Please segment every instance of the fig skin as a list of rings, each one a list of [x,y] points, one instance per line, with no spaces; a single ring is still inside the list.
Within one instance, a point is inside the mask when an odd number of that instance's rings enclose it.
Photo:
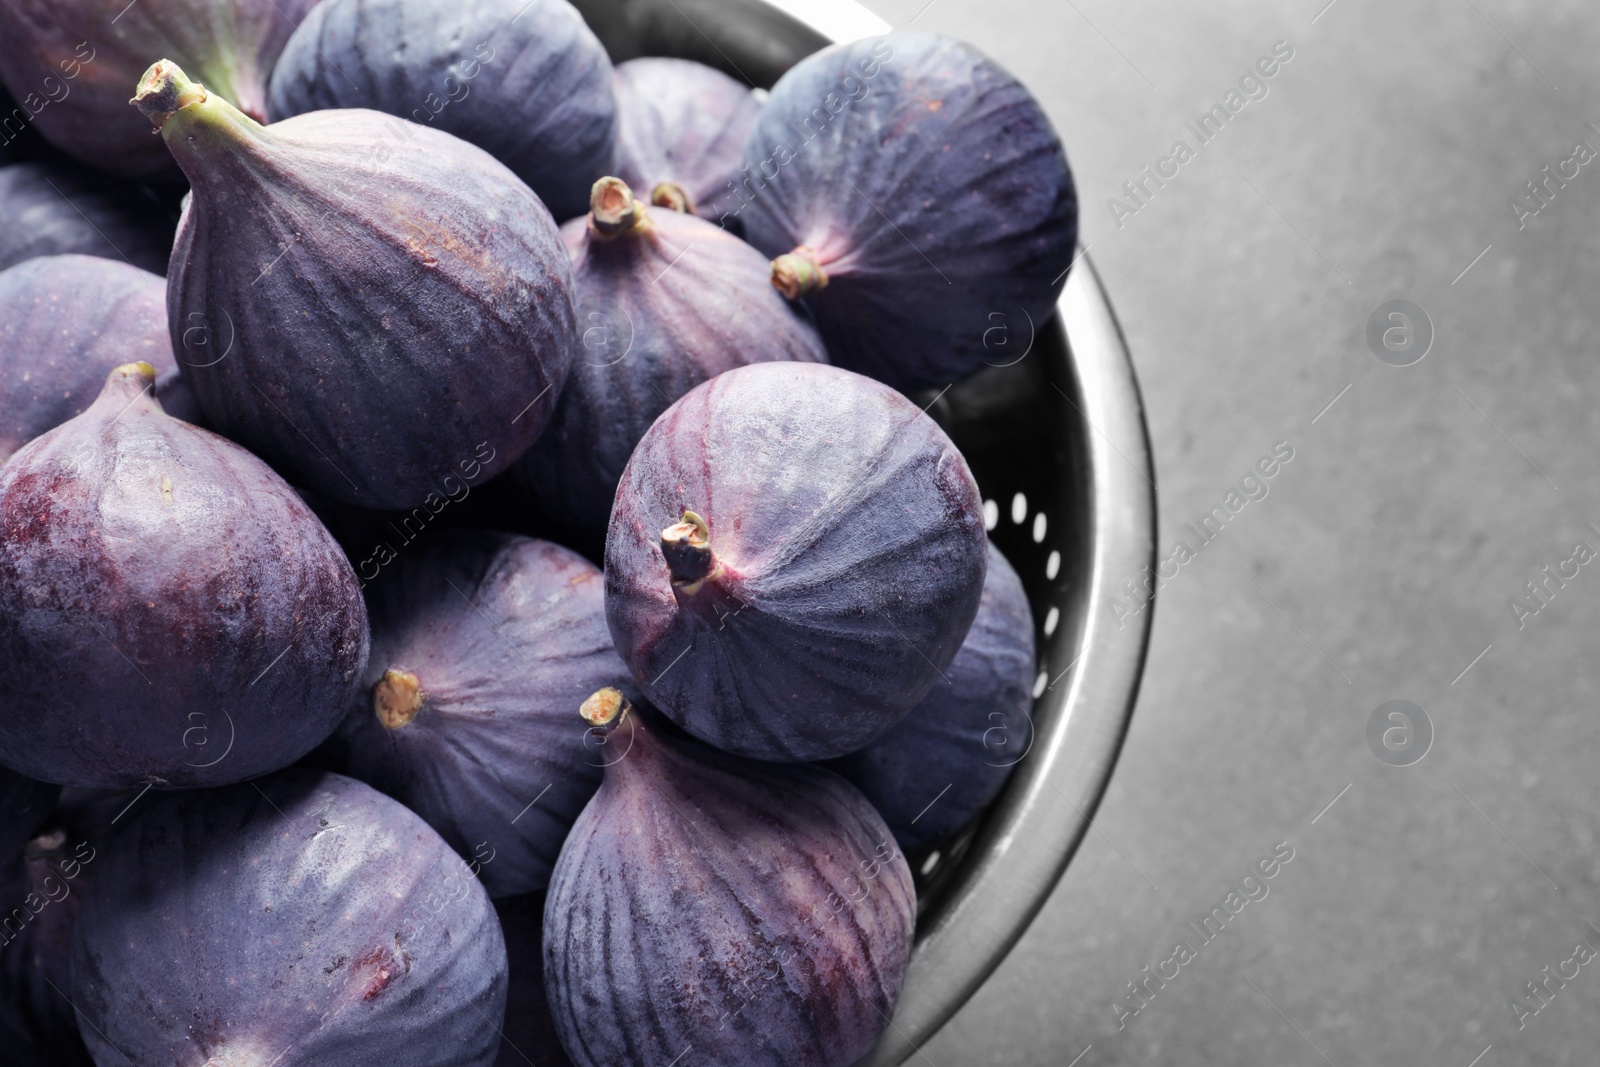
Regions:
[[[902,850],[917,853],[957,833],[992,801],[1032,744],[1031,709],[1036,660],[1033,620],[1020,577],[991,542],[982,596],[977,616],[954,660],[918,707],[865,748],[828,765],[862,790],[885,819]]]
[[[353,572],[338,545],[289,487],[261,461],[224,438],[165,415],[150,392],[154,368],[136,363],[115,370],[89,410],[25,445],[0,471],[0,763],[41,780],[92,787],[213,785],[243,780],[287,765],[324,740],[337,724],[365,668],[368,646],[366,613]]]
[[[72,166],[45,162],[29,162],[0,167],[0,271],[36,257],[76,252],[121,261],[157,274],[165,274],[173,241],[173,225],[162,206],[133,189]]]
[[[1015,340],[1043,324],[1061,293],[1076,243],[1078,201],[1061,143],[1040,105],[1009,73],[968,44],[921,31],[897,31],[880,38],[831,47],[802,60],[776,83],[745,149],[738,215],[750,243],[773,257],[773,282],[790,297],[806,295],[833,362],[908,391],[947,386],[989,366],[1012,361],[986,347],[1003,333]]]
[[[617,648],[652,705],[699,739],[750,758],[790,761],[827,759],[860,749],[912,709],[940,678],[959,648],[978,609],[987,559],[979,492],[964,459],[938,426],[899,393],[861,376],[822,364],[764,363],[729,371],[692,390],[664,413],[641,441],[623,474],[606,546],[607,618]],[[708,547],[673,522],[693,511],[708,526]],[[688,537],[670,546],[662,528]],[[670,567],[663,549],[688,557]]]
[[[32,96],[47,98],[31,122],[51,143],[82,161],[124,177],[177,180],[177,168],[138,115],[128,108],[128,89],[153,60],[165,54],[191,70],[207,85],[257,120],[264,117],[267,78],[283,45],[317,0],[141,0],[124,10],[100,0],[7,0],[0,8],[0,76],[18,99]]]
[[[844,1067],[869,1050],[890,1017],[902,984],[914,927],[915,895],[908,866],[879,815],[852,785],[818,766],[755,764],[690,741],[675,741],[635,712],[625,710],[612,721],[610,742],[627,753],[607,766],[601,788],[574,826],[556,867],[544,913],[544,963],[550,1007],[565,1049],[577,1067],[622,1064],[665,1067],[692,1045],[695,1062],[760,1067]]]
[[[614,170],[617,119],[610,58],[577,11],[565,0],[351,0],[327,0],[316,7],[292,36],[271,78],[269,112],[274,121],[320,109],[367,108],[403,118],[414,124],[450,133],[491,153],[537,193],[559,222],[584,214],[591,183]]]
[[[70,810],[55,811],[45,829],[27,843],[26,854],[19,854],[12,875],[0,888],[9,911],[0,915],[6,924],[0,931],[0,1041],[4,1042],[0,1063],[49,1064],[53,1067],[95,1067],[79,1031],[75,1010],[62,994],[71,992],[71,959],[78,907],[99,855],[80,812]]]
[[[613,649],[604,618],[603,580],[599,569],[575,553],[552,543],[509,534],[462,530],[404,553],[367,589],[373,647],[362,686],[328,749],[334,768],[372,785],[414,810],[474,867],[492,897],[510,896],[543,889],[571,824],[600,783],[602,759],[572,709],[602,685],[632,687],[628,671]]]
[[[4,872],[21,855],[25,844],[52,814],[60,794],[59,786],[27,777],[4,768],[0,768],[0,846],[0,872]]]
[[[0,464],[31,439],[81,413],[98,394],[111,370],[130,361],[148,362],[157,369],[156,396],[169,414],[193,423],[199,419],[198,407],[172,356],[166,313],[166,284],[162,277],[120,262],[87,255],[69,254],[32,258],[0,272]]]
[[[487,479],[513,462],[543,430],[569,370],[576,344],[571,265],[555,224],[535,194],[486,152],[438,130],[415,129],[405,152],[386,157],[398,120],[366,110],[318,111],[261,127],[163,61],[148,71],[137,99],[156,122],[193,183],[193,195],[180,223],[169,280],[168,309],[173,348],[209,422],[310,489],[367,508],[410,509],[445,497],[467,468]],[[208,347],[198,359],[184,348],[184,332],[199,326],[233,342],[225,356]]]
[[[490,1067],[495,1057],[506,992],[506,950],[489,899],[460,858],[414,814],[366,785],[335,774],[290,770],[257,782],[163,797],[108,842],[80,909],[73,961],[73,999],[83,1015],[82,1032],[98,1063],[120,1063],[113,1048],[135,1063],[344,1067]]]
[[[766,361],[826,362],[826,354],[813,326],[799,317],[768,284],[765,260],[747,244],[701,219],[639,203],[626,183],[610,177],[595,184],[591,214],[563,225],[562,233],[573,258],[582,330],[578,358],[549,428],[515,467],[517,481],[529,494],[541,521],[557,524],[564,537],[581,546],[603,542],[619,480],[636,444],[663,411],[694,386],[735,367]],[[607,235],[597,227],[623,228]]]
[[[495,906],[507,947],[509,974],[505,1022],[501,1030],[500,1052],[494,1067],[528,1067],[529,1063],[544,1067],[573,1067],[562,1048],[551,1017],[545,987],[542,945],[542,929],[545,894],[535,893],[495,900]]]
[[[710,67],[692,60],[646,56],[618,64],[614,77],[619,121],[617,175],[647,199],[660,183],[673,182],[688,194],[692,211],[711,222],[739,206],[731,187],[741,171],[743,148],[763,107],[748,85]]]

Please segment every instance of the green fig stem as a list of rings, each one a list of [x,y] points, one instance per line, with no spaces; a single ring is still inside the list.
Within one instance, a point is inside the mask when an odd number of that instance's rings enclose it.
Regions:
[[[690,193],[681,184],[671,181],[667,181],[656,184],[651,193],[651,205],[685,214],[695,214],[696,206]]]
[[[149,394],[153,401],[153,389],[157,376],[157,371],[149,362],[139,361],[118,366],[110,372],[101,395],[109,394],[124,400],[129,400],[141,394]]]
[[[412,722],[427,703],[427,694],[422,690],[417,676],[412,672],[389,669],[373,687],[373,707],[380,722],[389,730],[396,730]]]
[[[210,96],[204,86],[190,80],[178,66],[170,60],[162,59],[149,67],[137,85],[135,95],[129,102],[140,110],[153,123],[155,130],[160,131],[171,116],[184,109],[205,103]]]
[[[816,251],[809,246],[801,245],[789,253],[778,256],[771,263],[771,278],[773,286],[788,300],[795,300],[815,290],[825,287],[829,279],[819,263]]]
[[[631,705],[620,691],[611,687],[605,687],[595,692],[580,705],[579,714],[589,726],[608,731],[614,729],[631,710]]]
[[[619,178],[603,177],[592,185],[590,223],[593,231],[603,238],[614,238],[639,230],[649,225],[646,207],[635,198],[629,186]]]
[[[707,581],[714,580],[722,574],[723,568],[709,545],[709,529],[705,520],[695,512],[686,510],[681,521],[662,530],[661,548],[669,570],[673,587],[689,596],[695,595]]]

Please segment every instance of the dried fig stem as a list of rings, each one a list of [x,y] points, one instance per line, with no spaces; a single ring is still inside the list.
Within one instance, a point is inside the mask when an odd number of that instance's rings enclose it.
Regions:
[[[802,245],[791,252],[777,257],[771,263],[771,280],[775,288],[790,301],[828,285],[828,277],[820,265],[816,251],[808,246]]]
[[[631,705],[620,691],[610,686],[599,690],[585,700],[579,708],[580,716],[592,727],[604,729],[614,729],[631,709]]]
[[[373,706],[379,720],[389,730],[399,729],[412,721],[426,704],[427,697],[415,673],[389,669],[373,687]]]
[[[590,224],[593,231],[602,238],[615,238],[649,225],[645,206],[635,199],[629,186],[619,178],[603,177],[592,185]]]
[[[209,95],[204,86],[190,80],[178,66],[170,60],[161,59],[147,69],[137,86],[135,95],[129,102],[138,108],[153,124],[156,130],[161,130],[168,118],[182,109],[205,102]]]
[[[130,399],[142,393],[152,393],[157,376],[157,370],[148,362],[140,361],[117,366],[108,377],[105,388],[116,395]]]
[[[680,183],[669,181],[656,184],[651,193],[651,205],[686,214],[695,214],[696,206],[690,193]]]
[[[688,595],[695,595],[706,581],[714,579],[722,573],[722,566],[709,546],[709,530],[706,521],[695,512],[685,510],[680,522],[668,527],[662,531],[662,552],[668,566],[673,587]]]

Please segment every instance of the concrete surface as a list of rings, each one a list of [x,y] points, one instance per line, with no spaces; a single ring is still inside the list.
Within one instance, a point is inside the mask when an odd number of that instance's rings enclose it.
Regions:
[[[884,19],[966,37],[1011,67],[1044,101],[1068,145],[1083,197],[1083,232],[1123,322],[1142,378],[1158,469],[1164,546],[1219,501],[1275,442],[1290,442],[1294,460],[1159,597],[1147,675],[1125,751],[1092,832],[1045,911],[990,984],[914,1062],[935,1065],[1422,1065],[1487,1067],[1600,1063],[1600,960],[1584,965],[1579,943],[1600,949],[1600,859],[1596,853],[1600,568],[1582,560],[1600,547],[1600,419],[1595,410],[1600,163],[1567,162],[1564,186],[1550,180],[1538,215],[1509,206],[1531,180],[1600,145],[1600,12],[1591,1],[1155,0],[867,0]],[[1171,149],[1280,40],[1294,56],[1142,206],[1115,221],[1106,201]],[[1367,340],[1368,317],[1394,298],[1421,305],[1435,333],[1425,359],[1401,368],[1379,360]],[[1386,766],[1367,742],[1368,720],[1391,699],[1420,705],[1436,735],[1420,763]],[[1209,943],[1191,929],[1282,841],[1294,854]],[[1148,968],[1177,974],[1134,1016],[1127,986]],[[1547,604],[1525,591],[1545,567],[1577,577],[1545,584]],[[1164,965],[1182,940],[1194,958]],[[1524,984],[1538,979],[1551,991],[1533,1000]]]

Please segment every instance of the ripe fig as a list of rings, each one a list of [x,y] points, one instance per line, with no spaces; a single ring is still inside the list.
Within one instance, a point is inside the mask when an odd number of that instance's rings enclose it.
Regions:
[[[1039,103],[1008,72],[968,44],[921,31],[896,31],[883,37],[834,46],[802,60],[777,82],[744,151],[745,173],[736,185],[746,237],[773,260],[772,281],[786,296],[807,298],[834,363],[877,378],[903,390],[943,387],[1001,362],[1050,314],[1062,289],[1076,242],[1077,197],[1061,143]]]
[[[594,185],[589,216],[564,224],[562,231],[573,257],[583,335],[578,358],[549,428],[517,465],[518,479],[528,489],[541,514],[577,543],[602,541],[621,474],[638,440],[668,406],[693,387],[733,367],[773,360],[823,362],[827,358],[814,328],[793,312],[767,283],[765,260],[747,244],[705,221],[668,210],[646,208],[623,181],[607,177]]]
[[[574,827],[555,870],[544,914],[544,963],[550,1007],[563,1045],[578,1067],[622,1064],[667,1067],[693,1049],[693,1062],[761,1067],[845,1067],[867,1052],[890,1017],[902,984],[914,927],[915,895],[908,867],[883,821],[853,786],[818,766],[752,763],[689,741],[676,741],[629,710],[620,694],[603,690],[584,704],[584,715],[627,753],[606,767],[603,784]]]
[[[494,901],[507,949],[509,973],[505,1022],[501,1030],[500,1052],[494,1067],[571,1067],[571,1063],[561,1046],[550,1013],[545,984],[542,945],[542,928],[545,894],[536,893]]]
[[[979,611],[958,654],[918,707],[866,747],[829,765],[863,791],[884,817],[901,848],[914,853],[954,834],[989,804],[1031,746],[1032,690],[1036,665],[1033,620],[1020,578],[991,542]]]
[[[358,682],[367,658],[367,618],[354,575],[338,545],[287,485],[261,461],[230,441],[166,415],[151,393],[155,370],[146,363],[114,369],[100,395],[84,413],[31,441],[0,469],[0,764],[45,781],[102,788],[140,784],[195,786],[239,781],[288,765],[333,731]]]
[[[6,869],[22,852],[23,846],[52,813],[60,793],[59,786],[23,776],[0,767],[0,835],[0,878]]]
[[[52,1067],[94,1067],[80,1034],[75,1011],[67,998],[71,990],[71,957],[79,904],[99,853],[71,813],[57,812],[46,829],[29,841],[10,878],[1,883],[0,914],[0,1041],[4,1042],[0,1063],[48,1064]]]
[[[82,412],[103,388],[108,372],[131,360],[150,363],[157,371],[156,395],[168,413],[193,423],[199,417],[193,396],[181,378],[171,352],[166,315],[166,286],[162,277],[114,260],[77,254],[34,257],[0,272],[0,464],[30,439]]]
[[[894,390],[855,374],[822,364],[764,363],[729,371],[692,390],[664,413],[644,436],[623,474],[606,544],[607,618],[618,650],[651,703],[694,736],[729,751],[754,758],[786,761],[826,759],[861,748],[916,706],[950,665],[977,611],[983,583],[986,539],[978,489],[963,458],[935,422]]]
[[[72,990],[84,1037],[99,1063],[171,1064],[255,1067],[489,1067],[494,1062],[506,991],[506,950],[489,899],[460,858],[412,812],[362,783],[337,775],[296,769],[245,785],[164,796],[110,840],[79,911]]]
[[[489,476],[516,460],[542,430],[568,372],[575,347],[571,265],[555,224],[532,191],[484,151],[436,130],[415,129],[409,149],[388,159],[396,120],[365,110],[318,111],[263,127],[162,60],[142,79],[136,101],[156,123],[193,184],[193,198],[180,224],[167,301],[174,346],[208,421],[311,489],[369,508],[411,508],[444,496],[443,480],[469,463]],[[219,339],[199,359],[186,352],[182,333],[199,323]]]
[[[412,121],[393,126],[400,152],[424,151],[426,142],[407,144],[418,126],[445,131],[486,150],[534,189],[559,222],[584,213],[590,184],[613,170],[617,122],[611,63],[602,45],[568,0],[355,0],[326,0],[314,9],[287,44],[272,77],[269,110],[274,121],[318,109],[368,108]]]
[[[401,556],[368,589],[373,647],[362,689],[329,748],[337,768],[402,801],[432,826],[472,865],[493,897],[542,890],[572,822],[599,784],[602,760],[571,710],[597,687],[627,683],[628,673],[612,646],[604,618],[601,571],[575,553],[551,543],[508,534],[456,531]]]
[[[7,0],[0,8],[0,77],[32,116],[32,122],[49,141],[79,160],[127,177],[177,178],[171,158],[148,133],[147,125],[127,108],[127,89],[157,56],[168,55],[197,73],[209,87],[258,120],[264,118],[266,80],[285,41],[317,0],[140,0],[125,6],[97,0]]]
[[[173,226],[163,207],[137,190],[66,165],[32,161],[0,168],[0,270],[35,257],[76,252],[121,261],[151,272],[165,274],[173,241]]]
[[[678,58],[646,57],[627,61],[616,67],[615,84],[619,122],[617,175],[655,203],[715,220],[739,205],[730,188],[740,173],[743,149],[762,107],[750,86],[704,64]]]

